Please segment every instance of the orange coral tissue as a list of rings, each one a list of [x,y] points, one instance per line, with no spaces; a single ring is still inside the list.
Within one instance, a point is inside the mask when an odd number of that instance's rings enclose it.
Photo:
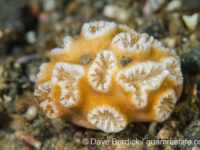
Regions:
[[[118,132],[124,129],[129,122],[150,121],[160,122],[166,120],[171,113],[174,106],[181,94],[183,83],[183,79],[181,71],[179,58],[173,49],[166,48],[158,41],[148,34],[135,32],[134,30],[124,25],[118,25],[112,22],[107,22],[102,21],[98,22],[92,22],[83,24],[79,38],[75,38],[68,36],[63,39],[63,46],[60,48],[56,48],[51,51],[51,61],[40,66],[40,71],[37,77],[34,96],[35,100],[49,118],[66,118],[77,125],[93,129],[99,129],[105,132]]]

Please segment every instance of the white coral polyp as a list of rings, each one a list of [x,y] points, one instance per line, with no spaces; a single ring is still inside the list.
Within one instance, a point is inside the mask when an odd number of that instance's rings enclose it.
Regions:
[[[54,83],[58,83],[61,89],[61,92],[60,101],[63,106],[68,108],[69,107],[72,105],[74,105],[77,101],[79,97],[77,88],[76,86],[79,79],[84,72],[84,70],[82,66],[78,65],[71,64],[62,62],[58,63],[56,63],[52,72],[52,76],[51,81]]]
[[[60,57],[58,56],[61,55],[65,53],[70,44],[74,44],[72,42],[72,37],[68,36],[67,36],[63,39],[63,43],[61,47],[63,48],[55,48],[51,50],[51,55],[52,57],[56,56]]]
[[[162,94],[162,95],[159,101],[158,100],[158,105],[154,106],[154,108],[156,111],[157,120],[162,121],[166,120],[170,115],[172,111],[172,110],[174,107],[177,100],[175,94],[174,90],[170,90],[166,92]]]
[[[98,107],[93,109],[88,115],[88,120],[91,124],[99,129],[103,130],[103,131],[108,133],[113,132],[118,132],[122,130],[126,127],[127,123],[126,119],[120,114],[119,113],[119,112],[114,109],[110,107],[102,106],[103,107]]]
[[[73,44],[72,39],[74,39],[70,36],[65,36],[67,37],[64,37],[62,41],[63,41],[63,43],[62,47],[65,49],[67,49],[70,44]]]
[[[46,70],[45,69],[48,67],[48,63],[42,63],[44,64],[40,65],[39,70],[41,71],[37,74],[37,78],[40,78],[42,76],[42,72]]]
[[[51,55],[58,55],[64,52],[64,49],[60,48],[55,48],[51,50]]]
[[[84,37],[91,38],[95,37],[100,36],[106,35],[105,34],[113,31],[117,29],[117,25],[113,22],[99,21],[101,22],[96,22],[84,23],[83,27],[82,28],[82,33],[86,36]]]
[[[96,90],[100,92],[105,92],[107,91],[111,81],[111,77],[116,66],[117,60],[113,53],[113,52],[106,50],[100,50],[97,54],[95,60],[94,60],[92,65],[90,68],[88,75],[88,79],[91,86]]]
[[[128,68],[118,74],[116,81],[127,91],[131,91],[133,95],[132,98],[132,102],[136,108],[140,109],[145,107],[147,104],[148,99],[148,95],[147,91],[152,90],[157,90],[161,85],[166,78],[170,79],[170,80],[174,81],[174,85],[175,84],[182,81],[179,81],[180,76],[173,75],[177,72],[177,66],[175,69],[174,66],[173,59],[166,59],[166,61],[161,63],[151,61],[147,61],[142,63],[138,63],[134,65],[130,68]]]
[[[181,86],[183,82],[183,78],[180,66],[180,64],[179,60],[178,60],[173,57],[167,57],[169,58],[164,58],[162,61],[162,63],[166,63],[167,66],[166,69],[169,70],[170,74],[171,74],[171,78],[174,78],[176,86]]]
[[[35,89],[34,95],[35,97],[35,101],[39,103],[39,105],[44,111],[48,117],[54,119],[52,118],[56,118],[56,113],[58,113],[58,111],[53,104],[50,94],[51,89],[50,82],[51,81],[49,81],[42,83],[38,84],[36,88]]]
[[[111,43],[111,45],[116,45],[121,49],[119,50],[126,51],[139,51],[143,49],[148,49],[145,47],[149,47],[151,45],[157,46],[158,47],[162,45],[162,43],[156,40],[151,36],[150,36],[147,34],[141,33],[143,34],[137,33],[119,33],[121,34],[117,34],[113,39]]]

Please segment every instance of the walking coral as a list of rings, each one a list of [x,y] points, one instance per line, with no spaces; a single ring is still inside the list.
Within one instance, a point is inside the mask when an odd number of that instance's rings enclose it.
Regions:
[[[80,36],[76,39],[69,36],[63,39],[63,47],[51,50],[51,61],[47,63],[42,64],[37,78],[34,96],[35,100],[49,118],[66,118],[75,124],[89,128],[102,130],[106,132],[118,132],[124,129],[129,122],[140,121],[153,121],[160,122],[165,120],[169,117],[176,102],[181,95],[183,83],[183,79],[180,67],[180,62],[179,58],[173,49],[166,48],[158,41],[146,34],[137,33],[125,25],[117,25],[112,22],[107,22],[102,21],[98,22],[85,23],[82,28]]]

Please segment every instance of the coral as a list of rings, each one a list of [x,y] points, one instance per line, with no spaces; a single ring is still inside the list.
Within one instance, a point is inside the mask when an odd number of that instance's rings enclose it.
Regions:
[[[37,77],[34,96],[35,100],[49,118],[66,118],[75,124],[86,128],[99,129],[105,132],[118,132],[124,129],[129,122],[148,121],[162,122],[168,118],[171,113],[174,106],[181,94],[183,83],[183,79],[181,71],[179,58],[173,49],[166,48],[158,41],[151,36],[142,33],[138,33],[124,25],[117,25],[112,22],[107,22],[102,21],[98,22],[84,23],[79,37],[75,38],[68,36],[64,38],[62,48],[56,48],[51,51],[51,61],[40,66],[40,71]]]

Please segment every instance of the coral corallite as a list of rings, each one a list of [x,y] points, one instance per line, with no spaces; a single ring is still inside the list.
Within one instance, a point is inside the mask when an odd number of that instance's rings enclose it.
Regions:
[[[157,41],[153,37],[143,33],[138,33],[124,25],[117,25],[112,22],[107,22],[102,21],[98,22],[84,23],[79,37],[75,38],[68,36],[63,39],[63,44],[62,48],[56,48],[51,51],[51,61],[40,66],[40,71],[37,77],[34,96],[35,100],[49,118],[66,118],[77,125],[93,129],[99,129],[105,132],[118,132],[124,129],[129,122],[150,121],[161,122],[167,119],[171,113],[182,91],[183,79],[181,71],[179,58],[173,49],[165,48],[161,42]]]

